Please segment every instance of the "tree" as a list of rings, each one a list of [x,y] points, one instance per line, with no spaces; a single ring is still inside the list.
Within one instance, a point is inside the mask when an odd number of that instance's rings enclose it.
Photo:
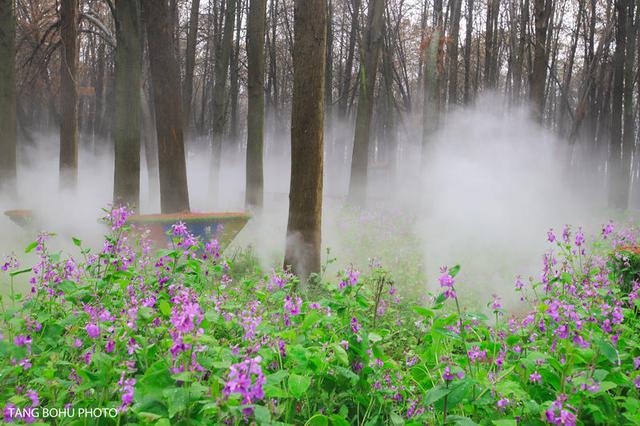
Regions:
[[[531,75],[530,92],[530,98],[532,105],[535,119],[542,124],[544,114],[545,92],[548,58],[547,39],[549,22],[552,11],[552,0],[534,0],[535,30],[535,41],[533,65],[533,70]]]
[[[78,174],[78,93],[76,84],[78,67],[78,50],[77,37],[78,15],[78,0],[61,0],[60,7],[60,29],[61,43],[60,66],[60,107],[61,111],[60,136],[60,184],[62,188],[75,189],[77,184]]]
[[[378,66],[379,53],[383,38],[383,21],[384,0],[370,0],[367,21],[367,26],[364,44],[364,49],[359,80],[360,89],[356,115],[356,119],[349,191],[349,201],[357,205],[363,205],[366,197],[370,135],[370,126],[373,109],[373,99]]]
[[[287,237],[284,266],[289,267],[305,281],[311,273],[319,273],[321,264],[321,228],[323,181],[323,115],[326,36],[326,0],[295,0],[295,8],[293,64],[294,68],[291,126],[291,172]]]
[[[0,190],[5,189],[11,192],[15,192],[17,168],[16,151],[16,86],[15,63],[16,54],[15,37],[15,5],[14,0],[0,0],[0,58],[4,58],[0,62]]]
[[[233,46],[233,38],[235,19],[235,9],[237,0],[226,0],[226,4],[223,35],[221,42],[216,49],[216,59],[214,67],[215,79],[213,93],[213,117],[212,140],[212,159],[210,183],[211,194],[213,198],[217,197],[219,184],[219,171],[221,166],[222,146],[222,142],[226,116],[227,94],[227,82],[230,59]]]
[[[146,26],[151,78],[152,82],[158,144],[158,159],[159,165],[161,209],[162,213],[172,213],[189,211],[189,197],[187,180],[183,125],[178,67],[173,44],[172,28],[169,24],[169,13],[166,1],[142,0],[142,11]]]
[[[117,0],[115,4],[116,16],[116,36],[117,40],[115,78],[115,125],[114,142],[115,156],[114,179],[114,202],[126,204],[135,209],[139,208],[140,198],[140,162],[141,140],[141,76],[142,72],[141,55],[140,20],[140,8],[137,0]]]
[[[200,0],[192,0],[187,38],[187,43],[185,57],[185,73],[183,87],[183,106],[184,124],[188,130],[191,117],[191,110],[193,87],[193,81],[195,65],[197,39],[199,16]]]
[[[266,0],[250,0],[250,7],[247,24],[248,93],[247,128],[246,175],[246,185],[245,204],[250,208],[261,209],[263,204],[264,179],[263,174],[264,111],[264,85],[265,63],[264,47],[266,20]]]
[[[457,83],[458,79],[458,47],[459,33],[461,14],[461,8],[462,0],[452,0],[451,3],[450,33],[449,38],[450,48],[448,57],[449,65],[449,105],[457,104],[458,100],[458,87]]]

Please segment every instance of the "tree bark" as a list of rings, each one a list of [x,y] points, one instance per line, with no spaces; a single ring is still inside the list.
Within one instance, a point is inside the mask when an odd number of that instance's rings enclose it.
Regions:
[[[354,141],[348,197],[350,202],[357,205],[364,205],[366,194],[370,137],[370,126],[374,101],[374,94],[378,65],[379,54],[383,35],[383,22],[384,0],[371,0],[369,6],[363,56],[361,63],[361,67],[359,79],[359,94],[356,118]]]
[[[183,107],[184,125],[187,130],[191,128],[191,108],[193,100],[193,82],[195,63],[197,40],[199,17],[200,0],[192,0],[187,38],[187,43],[185,57],[185,73],[183,87]]]
[[[552,0],[534,0],[535,30],[535,41],[533,67],[530,86],[530,98],[535,118],[537,122],[542,123],[544,116],[544,95],[546,82],[548,55],[547,45],[548,25],[552,10]]]
[[[142,9],[146,27],[150,64],[150,70],[152,81],[158,143],[158,158],[159,168],[161,209],[162,213],[189,212],[189,196],[187,182],[185,150],[183,130],[182,99],[180,93],[180,83],[171,27],[169,23],[168,7],[164,1],[142,0]]]
[[[473,22],[473,16],[474,0],[467,0],[467,17],[464,54],[465,75],[464,76],[464,103],[467,104],[470,102],[471,57]]]
[[[321,265],[321,232],[323,177],[323,109],[326,37],[326,0],[295,0],[295,35],[293,60],[294,70],[291,127],[291,174],[286,248],[284,266],[289,267],[305,282],[311,273],[319,273]]]
[[[611,207],[626,209],[628,204],[628,185],[624,185],[627,167],[623,164],[631,160],[623,157],[624,151],[622,150],[623,140],[623,112],[624,78],[626,40],[626,17],[629,6],[629,0],[615,0],[615,6],[617,17],[616,43],[613,60],[613,89],[611,97],[612,102],[609,159],[609,195],[608,200]]]
[[[115,156],[114,179],[114,203],[127,205],[136,210],[140,207],[140,165],[141,135],[141,100],[140,96],[142,68],[141,57],[140,20],[139,2],[135,0],[117,0],[115,4],[116,12],[116,35],[117,41],[115,79],[115,129],[114,140]]]
[[[450,46],[448,58],[449,64],[448,70],[449,72],[449,106],[454,105],[458,103],[458,50],[459,32],[461,13],[461,4],[462,0],[451,0],[451,13],[449,39]]]
[[[352,5],[351,24],[347,56],[343,78],[340,100],[338,106],[339,114],[342,119],[345,119],[347,114],[347,108],[351,83],[351,77],[353,69],[353,65],[355,52],[355,48],[359,30],[359,16],[361,0],[351,0]]]
[[[237,0],[227,0],[226,3],[223,34],[221,42],[216,51],[216,62],[214,68],[215,77],[213,99],[212,154],[210,176],[209,182],[210,186],[210,195],[215,201],[218,195],[222,150],[222,142],[226,118],[227,92],[227,83],[231,52],[233,45],[233,39],[235,20],[235,9]]]
[[[266,0],[250,0],[250,8],[247,23],[247,49],[248,71],[248,96],[247,129],[246,174],[246,184],[245,203],[248,208],[259,210],[263,207],[264,187],[263,164],[264,126],[264,85],[265,63],[264,47],[266,24]]]
[[[0,62],[0,191],[5,190],[12,194],[16,193],[17,165],[16,151],[17,141],[16,90],[16,73],[15,69],[16,51],[15,37],[16,33],[15,10],[15,0],[0,0],[0,58],[4,58]]]
[[[78,0],[62,0],[60,6],[61,59],[60,64],[60,104],[61,112],[60,135],[60,188],[74,190],[76,189],[78,176],[78,95],[76,83],[77,79],[78,47],[77,33],[78,17]]]

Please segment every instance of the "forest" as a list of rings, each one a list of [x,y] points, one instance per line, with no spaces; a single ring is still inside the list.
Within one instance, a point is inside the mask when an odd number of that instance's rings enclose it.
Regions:
[[[4,423],[48,425],[303,425],[307,426],[450,425],[640,425],[640,91],[640,5],[637,0],[0,0],[0,406]]]

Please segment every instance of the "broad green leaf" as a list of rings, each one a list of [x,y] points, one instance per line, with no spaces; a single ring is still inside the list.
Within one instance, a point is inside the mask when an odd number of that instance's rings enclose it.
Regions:
[[[295,398],[301,398],[310,386],[311,382],[311,378],[307,376],[303,376],[295,374],[291,374],[288,380],[288,389],[291,395]]]

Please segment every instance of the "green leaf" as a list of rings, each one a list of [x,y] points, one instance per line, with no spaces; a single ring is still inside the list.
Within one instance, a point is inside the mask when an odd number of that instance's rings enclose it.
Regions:
[[[79,239],[78,238],[72,237],[73,244],[77,246],[77,247],[81,247],[82,243],[83,242]]]
[[[330,416],[330,422],[332,426],[350,426],[350,424],[345,418],[345,417],[339,414],[334,414]]]
[[[493,423],[496,426],[517,426],[517,421],[514,419],[501,419],[499,420],[494,420]]]
[[[610,342],[601,339],[596,341],[596,343],[601,352],[607,359],[613,363],[616,363],[617,359],[617,351]]]
[[[420,306],[414,306],[413,305],[412,310],[418,314],[428,319],[429,318],[433,318],[435,317],[435,313],[431,310],[427,308]]]
[[[456,415],[447,416],[447,419],[446,424],[451,424],[457,426],[478,426],[478,424],[476,423],[471,419],[467,417]]]
[[[268,408],[260,405],[254,405],[254,414],[255,418],[259,424],[267,424],[267,425],[271,423],[271,414]]]
[[[390,414],[389,419],[392,425],[397,426],[401,426],[405,424],[403,417],[393,412],[391,413]]]
[[[368,340],[374,343],[378,342],[382,340],[382,337],[378,334],[374,332],[369,332],[371,333],[368,333]]]
[[[25,253],[29,253],[35,249],[38,245],[38,241],[35,241],[31,243],[25,248]]]
[[[187,405],[188,396],[188,392],[186,388],[171,388],[163,391],[163,395],[164,395],[167,401],[168,410],[170,418],[173,418],[176,414],[185,410]]]
[[[294,374],[291,374],[288,380],[288,389],[291,395],[295,398],[301,398],[310,386],[311,382],[311,378],[307,376],[302,376]]]
[[[349,365],[349,358],[347,353],[343,347],[339,344],[333,344],[332,347],[333,350],[337,360],[341,363],[345,365]]]
[[[461,266],[459,265],[455,265],[449,270],[449,274],[451,277],[455,277],[459,272],[461,268]]]
[[[438,401],[443,398],[450,393],[450,390],[442,385],[439,385],[427,391],[424,402],[424,405],[430,405]]]
[[[326,416],[321,414],[317,414],[309,418],[305,424],[305,426],[328,426],[329,424],[329,418]]]
[[[160,312],[166,317],[170,316],[171,312],[171,308],[170,304],[166,301],[164,301],[164,300],[160,302],[159,307]]]

